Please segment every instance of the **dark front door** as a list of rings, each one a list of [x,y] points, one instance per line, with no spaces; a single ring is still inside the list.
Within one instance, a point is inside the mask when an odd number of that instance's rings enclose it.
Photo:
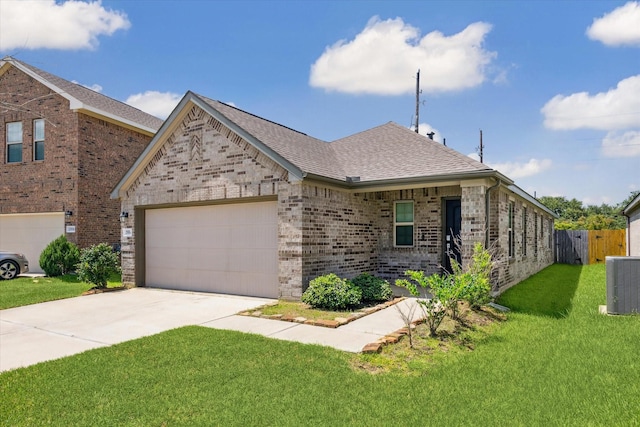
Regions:
[[[444,215],[445,219],[444,242],[444,264],[445,268],[448,272],[452,272],[450,259],[453,258],[459,263],[461,263],[460,243],[461,219],[461,199],[445,199],[445,211]]]

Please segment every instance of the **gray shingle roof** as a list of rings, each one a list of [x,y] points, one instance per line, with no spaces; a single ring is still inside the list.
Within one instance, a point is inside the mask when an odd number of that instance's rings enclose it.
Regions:
[[[197,95],[215,109],[287,160],[305,172],[330,178],[344,180],[346,175],[339,162],[337,156],[330,143],[312,137],[287,127],[259,117],[223,103],[199,95]]]
[[[394,122],[385,124],[332,142],[331,145],[348,176],[359,176],[361,181],[368,181],[440,176],[450,174],[463,174],[493,170],[484,164],[430,139]]]
[[[142,111],[125,103],[121,102],[85,87],[49,73],[11,57],[5,57],[0,63],[0,68],[6,63],[11,64],[35,78],[69,100],[72,108],[83,108],[96,113],[154,133],[162,126],[163,120]]]
[[[398,124],[391,122],[329,143],[315,138],[217,101],[197,95],[202,100],[284,158],[306,173],[342,181],[346,181],[346,177],[359,177],[361,182],[371,181],[460,175],[493,171],[488,166]]]

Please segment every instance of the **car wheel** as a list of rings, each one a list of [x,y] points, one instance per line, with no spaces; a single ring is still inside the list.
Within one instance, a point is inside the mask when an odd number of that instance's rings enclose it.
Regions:
[[[6,260],[1,262],[0,263],[0,279],[7,280],[13,279],[17,275],[19,274],[19,266],[12,261]]]

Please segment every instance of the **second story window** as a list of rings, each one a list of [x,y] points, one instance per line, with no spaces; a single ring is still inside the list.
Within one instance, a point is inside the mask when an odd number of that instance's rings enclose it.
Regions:
[[[45,129],[45,123],[44,119],[36,119],[33,123],[34,150],[34,160],[44,160]]]
[[[7,163],[17,163],[22,162],[22,122],[11,122],[6,124],[6,137],[7,151],[6,157]]]

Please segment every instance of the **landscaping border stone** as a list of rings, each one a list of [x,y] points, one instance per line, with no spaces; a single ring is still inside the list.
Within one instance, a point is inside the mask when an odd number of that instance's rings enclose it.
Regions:
[[[308,319],[301,317],[286,316],[281,314],[270,315],[266,315],[261,312],[263,307],[259,307],[255,310],[240,312],[239,315],[257,317],[268,319],[285,321],[290,322],[330,328],[337,328],[368,315],[395,305],[407,297],[396,297],[391,300],[369,307],[364,308],[349,314],[348,317],[337,317],[332,320],[322,319]],[[270,304],[273,305],[278,303]]]

